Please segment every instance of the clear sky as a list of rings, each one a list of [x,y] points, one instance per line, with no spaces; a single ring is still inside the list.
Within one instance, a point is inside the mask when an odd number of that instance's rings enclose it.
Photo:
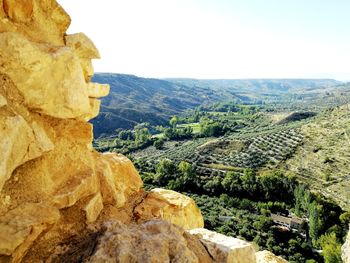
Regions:
[[[94,61],[95,71],[125,73],[146,77],[240,78],[333,78],[341,80],[350,80],[350,0],[98,0],[57,0],[71,16],[73,21],[68,33],[84,32],[92,39],[100,51],[102,59]]]

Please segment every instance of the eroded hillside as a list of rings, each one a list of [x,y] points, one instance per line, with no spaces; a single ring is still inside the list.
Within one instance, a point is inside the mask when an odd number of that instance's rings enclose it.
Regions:
[[[350,155],[349,151],[350,143],[350,128],[349,124],[350,116],[349,105],[335,108],[327,111],[319,116],[313,121],[301,127],[301,132],[304,137],[303,146],[299,148],[292,158],[286,162],[285,169],[296,175],[301,180],[305,182],[315,189],[339,202],[344,209],[350,209],[350,176],[349,171]]]

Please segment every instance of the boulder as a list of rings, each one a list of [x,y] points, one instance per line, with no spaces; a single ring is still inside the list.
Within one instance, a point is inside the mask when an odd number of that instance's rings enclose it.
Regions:
[[[121,154],[107,153],[100,155],[96,155],[96,170],[100,180],[101,188],[102,199],[104,204],[111,204],[117,207],[121,207],[125,205],[128,198],[130,196],[133,194],[138,193],[143,185],[143,183],[137,171],[131,161]]]
[[[196,205],[193,199],[181,194],[174,191],[163,189],[157,188],[152,190],[147,194],[139,205],[135,209],[135,215],[141,220],[145,220],[153,218],[160,218],[182,227],[186,229],[200,228],[204,227],[204,222],[203,218],[199,209]]]
[[[2,216],[0,216],[0,261],[3,263],[1,255],[11,256],[11,262],[20,262],[26,251],[40,234],[48,229],[59,220],[60,215],[58,210],[56,208],[36,203],[25,203],[14,209]]]
[[[27,38],[38,43],[45,43],[57,46],[64,45],[64,36],[67,29],[70,24],[70,17],[56,1],[48,0],[2,0],[0,7],[0,32],[19,32]]]
[[[235,238],[226,236],[206,229],[198,228],[187,231],[192,235],[196,236],[203,244],[215,263],[255,263],[256,261],[255,250],[251,244],[245,241]]]
[[[0,34],[0,72],[5,72],[11,79],[16,87],[24,97],[25,106],[34,111],[58,118],[75,118],[85,120],[95,117],[98,113],[98,108],[96,112],[95,99],[90,101],[89,97],[88,86],[85,80],[82,68],[78,57],[72,49],[67,47],[62,47],[51,49],[28,40],[20,34],[16,33],[7,32]],[[107,94],[105,92],[95,92],[95,94]],[[99,88],[95,86],[95,89]]]
[[[188,248],[186,239],[184,236],[184,230],[165,221],[156,220],[152,220],[142,224],[126,226],[118,221],[105,222],[105,232],[100,238],[95,252],[87,262],[93,263],[104,262],[116,262],[125,263],[132,262],[155,263],[173,262],[182,263],[200,263],[199,259],[195,253]]]
[[[279,257],[268,251],[260,251],[256,253],[256,255],[257,263],[288,263],[288,261],[280,257]]]
[[[0,150],[1,154],[0,163],[0,192],[5,183],[11,176],[13,171],[19,166],[30,160],[34,159],[40,156],[44,153],[53,149],[54,146],[44,131],[38,124],[34,122],[30,124],[26,122],[23,117],[8,110],[0,110]]]

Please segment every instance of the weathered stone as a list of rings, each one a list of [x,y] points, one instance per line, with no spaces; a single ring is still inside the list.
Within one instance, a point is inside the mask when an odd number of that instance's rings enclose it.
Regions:
[[[61,189],[53,196],[52,201],[56,207],[61,208],[69,207],[74,205],[77,201],[92,194],[95,194],[98,190],[98,179],[95,173],[94,174],[92,170],[85,173],[81,174],[80,173],[73,177],[68,181],[66,183],[65,187]]]
[[[98,193],[88,200],[88,201],[84,208],[84,210],[86,213],[87,222],[90,223],[95,221],[99,215],[103,208],[103,204],[101,195],[102,194]]]
[[[28,22],[31,18],[33,14],[33,0],[24,0],[20,1],[10,0],[3,0],[3,4],[4,10],[10,19],[11,19],[16,22]]]
[[[138,173],[134,167],[131,161],[121,154],[116,154],[109,153],[105,154],[96,156],[96,161],[97,165],[96,170],[100,179],[101,187],[101,191],[103,199],[104,204],[112,204],[118,207],[124,206],[126,201],[129,196],[135,193],[139,192],[143,184],[141,179]]]
[[[0,150],[1,154],[0,163],[0,192],[5,182],[10,178],[12,173],[17,167],[30,160],[39,157],[44,153],[53,149],[53,145],[41,127],[34,122],[30,125],[26,122],[22,116],[6,111],[2,112],[0,111]]]
[[[64,35],[70,23],[70,18],[56,1],[48,0],[23,0],[19,1],[15,0],[2,0],[0,7],[0,32],[18,32],[25,36],[32,41],[43,43],[47,43],[55,45],[64,45]]]
[[[105,84],[92,83],[88,83],[88,94],[90,98],[98,98],[103,97],[108,95],[110,89],[109,85]]]
[[[99,54],[98,50],[90,39],[83,33],[76,33],[78,34],[74,34],[65,36],[66,46],[71,47],[76,53],[80,58],[87,58],[89,59],[100,58],[100,54]]]
[[[288,263],[288,261],[280,257],[279,257],[268,251],[260,251],[256,253],[256,255],[257,263]]]
[[[103,262],[118,262],[123,263],[132,262],[155,263],[171,262],[184,263],[199,263],[199,260],[195,253],[188,249],[184,234],[184,230],[169,223],[164,221],[159,221],[153,220],[140,225],[136,225],[126,226],[117,221],[112,221],[105,224],[106,231],[100,239],[95,253],[88,262],[92,263]]]
[[[97,49],[93,43],[86,35],[82,33],[78,33],[78,34],[67,35],[65,38],[66,44],[68,46],[73,50],[74,50],[77,56],[79,57],[82,69],[83,69],[84,75],[86,81],[89,82],[94,73],[93,68],[91,61],[91,59],[98,58],[100,58],[100,55]],[[105,97],[108,93],[104,95]]]
[[[45,129],[54,145],[54,149],[45,153],[41,156],[16,168],[11,177],[6,183],[0,193],[0,198],[4,198],[7,195],[11,197],[11,207],[15,207],[24,202],[43,202],[61,208],[72,206],[78,201],[98,192],[99,186],[99,181],[94,169],[95,164],[92,152],[91,139],[92,141],[92,128],[91,124],[75,121],[77,120],[62,120],[46,117],[44,121],[38,122],[38,124]],[[0,207],[0,214],[6,212],[5,207]]]
[[[157,188],[152,190],[148,193],[144,199],[135,209],[135,215],[142,220],[145,220],[153,218],[160,218],[168,221],[172,223],[180,226],[186,229],[199,228],[204,227],[204,221],[200,211],[193,200],[186,196],[170,190],[161,189]]]
[[[256,263],[255,251],[252,245],[245,241],[236,238],[230,237],[211,231],[202,228],[198,228],[187,231],[191,234],[199,238],[203,245],[204,245],[211,256],[216,263]]]
[[[93,75],[94,75],[94,71],[91,59],[87,59],[81,58],[80,59],[81,66],[84,74],[84,77],[86,82],[90,82]]]
[[[220,262],[249,262],[255,257],[252,247],[243,242],[204,230],[197,231],[195,235],[184,230],[203,226],[203,217],[192,199],[169,190],[155,189],[145,195],[141,178],[130,160],[119,154],[100,154],[92,149],[92,125],[86,122],[98,114],[100,106],[99,98],[108,94],[109,86],[90,82],[93,72],[91,60],[100,56],[94,44],[82,33],[67,36],[65,32],[70,22],[70,18],[55,0],[0,0],[0,213],[0,262],[118,262],[199,262],[203,263]],[[107,221],[102,230],[101,224]]]
[[[19,34],[15,33],[2,33],[0,36],[0,53],[1,61],[0,72],[5,72],[12,80],[25,99],[26,106],[32,110],[59,118],[77,118],[92,115],[91,118],[97,115],[96,111],[91,104],[88,94],[88,90],[80,63],[79,59],[70,48],[64,47],[59,48],[53,51],[44,50],[41,46],[29,41]]]
[[[1,95],[0,96],[0,108],[7,105],[7,101],[6,98]]]
[[[27,249],[34,241],[38,236],[41,233],[59,220],[60,215],[58,209],[40,204],[30,203],[26,203],[12,210],[0,217],[0,255],[12,255],[12,262],[20,262]]]
[[[348,235],[346,241],[342,247],[342,259],[344,263],[350,263],[350,232],[349,230]]]

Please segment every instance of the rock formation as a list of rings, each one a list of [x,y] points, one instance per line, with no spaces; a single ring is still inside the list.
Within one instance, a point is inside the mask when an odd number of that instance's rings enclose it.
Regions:
[[[256,253],[256,257],[257,263],[286,263],[288,262],[284,259],[280,257],[275,256],[274,254],[268,251],[260,251]]]
[[[109,153],[103,155],[92,149],[92,125],[86,122],[98,114],[100,102],[98,98],[105,96],[109,93],[109,86],[90,82],[93,72],[91,60],[100,57],[99,52],[87,36],[81,33],[70,35],[65,34],[71,19],[54,0],[0,0],[0,212],[0,262],[197,262],[255,262],[255,253],[251,244],[202,229],[204,223],[200,212],[192,199],[169,190],[155,189],[148,193],[143,190],[143,184],[132,163],[125,156]]]
[[[344,263],[350,263],[350,232],[349,230],[348,235],[345,243],[342,247],[342,258]]]

